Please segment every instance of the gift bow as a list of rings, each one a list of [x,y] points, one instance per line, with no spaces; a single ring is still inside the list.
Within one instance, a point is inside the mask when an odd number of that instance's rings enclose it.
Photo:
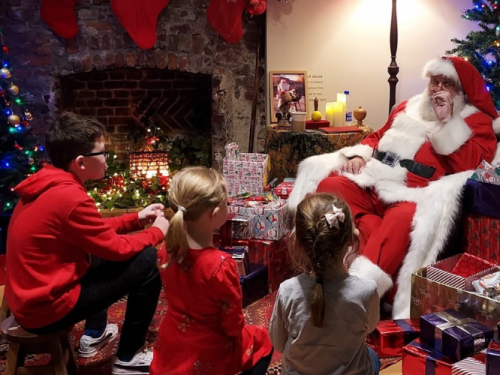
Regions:
[[[329,213],[325,214],[325,218],[330,228],[333,226],[338,229],[340,229],[339,226],[339,221],[343,223],[345,219],[345,215],[342,210],[342,209],[338,208],[334,205],[332,205],[333,209],[333,213]]]

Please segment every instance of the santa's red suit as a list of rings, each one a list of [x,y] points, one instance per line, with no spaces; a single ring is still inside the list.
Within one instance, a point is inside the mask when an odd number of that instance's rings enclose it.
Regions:
[[[410,307],[411,275],[414,271],[436,260],[443,248],[459,212],[462,189],[465,182],[482,160],[493,161],[498,144],[491,122],[498,117],[483,79],[471,64],[461,58],[443,58],[434,60],[426,65],[424,72],[427,77],[441,75],[451,78],[460,83],[469,103],[454,108],[453,117],[444,124],[427,119],[421,107],[429,101],[427,91],[399,105],[391,114],[386,124],[357,145],[345,148],[333,153],[310,157],[300,164],[295,186],[289,200],[290,208],[294,209],[307,194],[315,191],[332,193],[342,198],[350,205],[356,225],[360,231],[360,251],[363,255],[356,258],[349,273],[376,281],[380,296],[389,291],[397,275],[397,291],[393,306],[393,318],[408,318]],[[340,168],[351,158],[361,156],[366,164],[359,174],[341,172]],[[494,125],[500,125],[498,119]]]

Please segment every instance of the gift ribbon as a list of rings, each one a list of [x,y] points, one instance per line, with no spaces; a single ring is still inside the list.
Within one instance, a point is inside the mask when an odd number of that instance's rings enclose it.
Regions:
[[[405,320],[401,319],[393,321],[402,329],[403,333],[403,340],[404,344],[406,344],[410,342],[414,337],[416,332],[412,325]]]
[[[467,325],[459,326],[457,327],[472,336],[473,340],[473,345],[474,351],[478,351],[483,349],[486,343],[486,339],[485,332],[475,327],[471,324],[465,324]]]
[[[434,350],[430,350],[428,346],[425,346],[419,342],[413,342],[409,345],[411,345],[416,348],[420,349],[426,352],[428,354],[427,355],[425,359],[425,375],[436,375],[436,362],[442,358],[443,356],[442,354]]]
[[[474,321],[473,319],[454,316],[451,313],[452,309],[450,312],[446,311],[437,312],[433,314],[426,316],[426,320],[430,321],[432,323],[437,323],[437,319],[435,317],[445,320],[445,323],[440,323],[435,325],[434,332],[434,348],[441,352],[443,351],[442,344],[442,336],[444,331],[449,328],[466,324]]]

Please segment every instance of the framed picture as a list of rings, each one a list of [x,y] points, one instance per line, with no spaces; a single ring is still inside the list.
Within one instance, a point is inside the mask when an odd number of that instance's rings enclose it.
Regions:
[[[291,93],[292,97],[301,98],[297,101],[292,101],[292,111],[303,112],[308,112],[307,103],[307,95],[308,91],[307,82],[307,71],[270,71],[270,98],[271,122],[276,124],[277,120],[276,115],[282,102],[281,96],[283,92],[287,91]]]

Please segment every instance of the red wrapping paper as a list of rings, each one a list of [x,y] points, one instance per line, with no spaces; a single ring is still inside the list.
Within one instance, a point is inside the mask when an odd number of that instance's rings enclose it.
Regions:
[[[408,344],[419,336],[419,319],[405,319],[403,320],[388,320],[380,321],[374,331],[368,335],[367,342],[381,358],[394,357],[401,357],[403,347]]]
[[[402,373],[405,375],[451,375],[452,367],[452,361],[435,350],[423,344],[422,345],[418,339],[403,347],[403,354]]]
[[[493,218],[477,215],[469,214],[465,216],[464,223],[465,240],[464,243],[464,251],[484,259],[498,265],[500,262],[500,220]]]
[[[258,240],[254,239],[244,240],[232,240],[232,246],[248,246],[249,250],[249,262],[252,263],[263,264],[268,266],[268,274],[269,288],[270,292],[277,290],[281,282],[293,276],[293,271],[288,252],[287,246],[289,235],[287,235],[279,240]],[[220,238],[218,235],[214,235],[214,246],[220,246]]]
[[[466,278],[473,275],[486,270],[494,266],[495,264],[487,263],[479,257],[470,254],[464,253],[458,261],[451,273]]]

